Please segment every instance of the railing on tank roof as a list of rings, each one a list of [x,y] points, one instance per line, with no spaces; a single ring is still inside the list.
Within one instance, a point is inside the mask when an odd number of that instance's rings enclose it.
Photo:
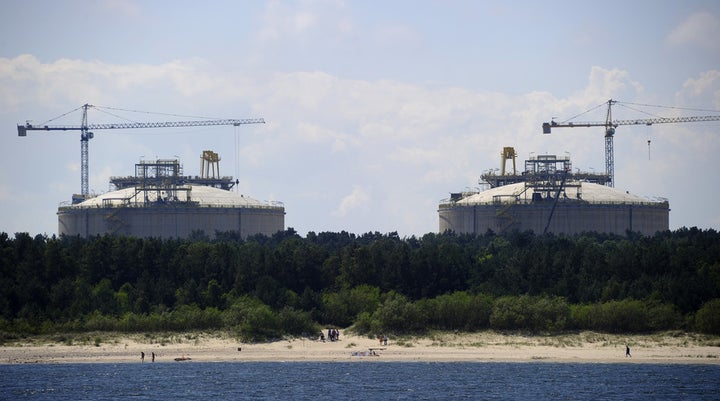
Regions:
[[[626,205],[649,206],[668,206],[669,204],[668,200],[657,202],[659,201],[628,202],[630,201],[600,201],[568,200],[560,199],[559,203],[570,205],[589,206],[609,206]],[[501,205],[511,203],[518,205],[540,205],[544,203],[551,207],[552,200],[544,200],[547,202],[538,202],[531,199],[516,199],[512,202],[499,202],[495,200],[490,201],[466,203],[445,201],[440,203],[439,206],[441,209],[450,208],[470,206],[486,206]]]
[[[62,202],[59,207],[59,211],[93,209],[107,209],[130,208],[134,209],[153,208],[166,208],[177,207],[178,209],[195,208],[243,209],[284,210],[284,206],[275,204],[271,205],[238,205],[216,204],[196,204],[195,202],[189,203],[183,202],[163,204],[162,205],[154,204],[133,203],[129,204],[112,204],[108,206],[96,204],[94,205],[68,205],[67,202]]]

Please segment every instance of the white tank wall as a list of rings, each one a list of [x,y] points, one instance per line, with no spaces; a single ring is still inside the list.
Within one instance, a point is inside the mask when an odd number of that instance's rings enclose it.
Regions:
[[[659,231],[669,230],[669,207],[665,202],[656,205],[635,205],[631,204],[615,205],[579,204],[558,204],[554,212],[548,231],[557,234],[575,234],[592,231],[625,235],[628,230],[650,236]],[[449,230],[458,233],[470,233],[483,234],[489,230],[498,233],[510,230],[526,231],[531,230],[536,233],[543,233],[553,205],[539,205],[535,204],[525,205],[516,204],[509,207],[505,205],[460,205],[444,204],[439,209],[439,231],[444,232]]]
[[[271,235],[284,230],[284,208],[279,207],[257,208],[252,207],[240,208],[231,207],[221,208],[212,207],[192,208],[135,207],[115,208],[84,208],[69,207],[58,210],[59,234],[85,237],[98,235],[111,234],[140,237],[177,238],[187,238],[195,231],[202,231],[212,239],[217,231],[239,231],[243,238],[256,234]]]

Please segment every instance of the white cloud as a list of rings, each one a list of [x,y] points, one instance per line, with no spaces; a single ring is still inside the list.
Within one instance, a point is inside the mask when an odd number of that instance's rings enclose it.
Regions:
[[[720,19],[711,13],[705,12],[700,12],[691,15],[671,31],[667,38],[667,43],[672,46],[691,46],[698,47],[705,50],[716,52],[720,51],[720,41],[717,40],[720,38]]]
[[[122,104],[127,107],[159,112],[172,111],[182,114],[191,114],[203,110],[215,114],[211,110],[227,106],[247,97],[249,93],[258,92],[255,88],[258,84],[254,83],[241,73],[237,74],[220,73],[205,61],[197,58],[173,61],[160,64],[116,64],[94,61],[63,59],[48,63],[41,63],[35,56],[21,55],[11,59],[0,58],[0,105],[6,109],[14,110],[20,108],[22,102],[28,102],[21,108],[34,108],[45,107],[56,108],[58,113],[69,110],[67,105],[81,105],[87,103],[105,106]]]
[[[712,70],[701,73],[697,78],[691,78],[685,81],[681,90],[676,95],[676,104],[682,105],[686,107],[711,108],[715,110],[720,110],[720,70]]]
[[[80,163],[78,162],[70,162],[66,164],[65,169],[68,171],[75,172],[79,172],[80,170]]]
[[[592,66],[588,84],[584,89],[581,95],[582,99],[580,99],[576,96],[573,97],[573,101],[577,101],[586,102],[586,105],[596,104],[598,99],[603,99],[607,100],[612,98],[619,99],[628,99],[634,97],[643,90],[640,83],[631,79],[628,71],[615,68],[609,69],[597,66]]]
[[[371,198],[364,189],[357,185],[355,185],[351,193],[342,198],[342,200],[333,214],[340,217],[345,217],[352,212],[365,207],[371,202]]]
[[[256,38],[260,43],[279,42],[285,40],[304,42],[308,35],[326,34],[335,35],[342,35],[352,30],[353,25],[351,20],[342,15],[343,3],[334,1],[304,1],[297,3],[281,1],[269,1],[261,18],[261,25],[256,34]]]

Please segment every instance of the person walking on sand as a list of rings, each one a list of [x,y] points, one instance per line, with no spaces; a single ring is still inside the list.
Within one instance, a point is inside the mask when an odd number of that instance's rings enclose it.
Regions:
[[[155,354],[153,351],[151,354],[151,361],[154,362],[155,360]]]
[[[145,356],[144,352],[141,351],[141,363],[144,363],[144,356]]]
[[[626,357],[631,357],[630,349],[628,345],[626,345]]]

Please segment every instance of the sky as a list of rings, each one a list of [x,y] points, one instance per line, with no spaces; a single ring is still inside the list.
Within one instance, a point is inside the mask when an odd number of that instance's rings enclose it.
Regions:
[[[91,193],[108,192],[110,176],[131,176],[139,159],[179,158],[187,175],[199,175],[202,150],[213,150],[221,156],[220,173],[238,178],[237,192],[262,201],[282,202],[286,210],[285,225],[304,236],[309,232],[396,233],[405,238],[438,231],[438,205],[453,192],[478,190],[481,173],[501,167],[500,153],[505,145],[516,148],[519,167],[526,158],[544,153],[570,157],[575,170],[604,172],[604,128],[558,128],[543,136],[541,124],[553,118],[560,122],[586,112],[577,121],[604,121],[606,110],[602,104],[613,98],[626,105],[613,107],[614,119],[720,115],[720,4],[717,0],[659,1],[542,1],[320,0],[276,1],[6,0],[0,3],[0,194],[0,232],[57,235],[57,208],[80,191],[80,136],[77,131],[33,132],[19,138],[16,126],[29,120],[36,124],[80,125],[82,104],[104,106],[88,111],[89,124],[188,120],[187,115],[214,118],[264,118],[267,124],[163,129],[99,130],[89,144],[89,184]],[[720,229],[720,181],[718,177],[720,122],[619,126],[615,135],[615,188],[652,199],[665,198],[670,202],[670,229],[689,227]]]

